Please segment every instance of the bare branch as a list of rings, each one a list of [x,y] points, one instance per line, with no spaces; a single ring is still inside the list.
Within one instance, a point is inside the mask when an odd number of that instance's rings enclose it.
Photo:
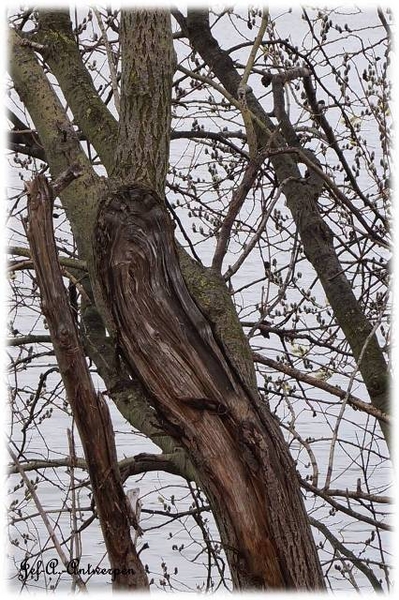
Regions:
[[[356,520],[362,522],[364,522],[378,529],[386,531],[391,531],[394,529],[385,523],[371,518],[348,507],[335,501],[330,495],[323,490],[321,490],[300,477],[301,486],[308,490],[312,492],[316,495],[322,498],[335,509],[344,513]]]
[[[326,184],[334,196],[350,209],[368,233],[372,239],[385,248],[390,249],[390,243],[379,236],[367,223],[360,212],[325,172],[298,147],[286,147],[269,150],[268,156],[274,156],[279,154],[294,153],[298,155],[299,159],[317,174]]]
[[[254,127],[252,120],[251,112],[248,107],[246,97],[247,91],[252,90],[247,84],[256,56],[258,50],[263,38],[269,19],[269,10],[264,8],[262,12],[262,20],[255,40],[253,45],[237,91],[237,96],[239,101],[241,113],[245,124],[247,135],[249,151],[249,154],[252,160],[256,156],[258,149],[258,142]]]
[[[67,268],[72,270],[76,270],[87,271],[87,265],[86,261],[75,258],[71,259],[66,257],[58,256],[59,261],[61,265]],[[29,248],[13,246],[10,246],[6,248],[7,253],[11,255],[20,256],[31,258],[31,252]]]
[[[51,336],[47,335],[37,335],[31,334],[29,335],[21,336],[13,338],[8,338],[6,341],[6,345],[11,347],[20,346],[38,343],[52,343]]]
[[[329,541],[333,548],[345,556],[368,578],[372,585],[374,590],[379,591],[383,591],[382,586],[373,572],[365,563],[365,562],[357,557],[354,553],[347,549],[347,547],[334,536],[329,528],[325,525],[311,516],[308,517],[312,526],[317,528],[325,537]]]
[[[324,390],[342,399],[346,397],[347,393],[346,391],[321,380],[304,373],[297,369],[282,363],[266,357],[254,351],[253,355],[255,361],[287,374],[293,378]],[[348,403],[355,409],[361,410],[388,424],[391,422],[390,417],[376,408],[371,403],[367,403],[350,394],[347,399]]]
[[[240,184],[233,194],[232,199],[229,205],[227,213],[219,231],[217,243],[212,263],[212,268],[221,273],[223,260],[226,254],[230,237],[231,230],[235,219],[243,205],[248,194],[255,180],[265,156],[258,155],[248,163],[244,175]]]
[[[42,309],[48,323],[60,371],[79,432],[85,455],[104,537],[111,565],[115,570],[114,589],[132,588],[148,588],[148,580],[131,538],[127,503],[118,469],[114,435],[109,409],[102,395],[96,393],[86,362],[74,319],[63,284],[56,251],[52,223],[53,191],[44,176],[40,175],[26,185],[29,195],[27,232],[42,299]]]
[[[24,482],[32,497],[38,511],[60,558],[68,573],[69,560],[64,552],[44,509],[36,493],[34,486],[26,475],[16,456],[10,447],[8,450],[17,470],[20,474]],[[86,586],[79,574],[77,576],[76,583],[81,590],[85,590]]]
[[[331,479],[333,475],[333,464],[336,444],[337,442],[339,428],[345,411],[346,405],[349,400],[350,393],[356,376],[359,371],[359,367],[365,354],[368,345],[374,335],[380,326],[380,320],[377,320],[365,341],[356,364],[351,373],[345,395],[342,399],[342,403],[339,414],[337,417],[333,431],[329,454],[328,464],[326,473],[326,477],[324,487],[326,490],[330,487]],[[390,432],[387,427],[387,436]]]
[[[118,88],[117,75],[117,71],[115,65],[115,60],[111,46],[109,41],[107,35],[102,19],[100,12],[96,7],[93,7],[93,11],[95,15],[100,29],[102,34],[102,38],[105,46],[108,60],[108,65],[109,67],[115,105],[118,115],[120,112],[120,97]]]

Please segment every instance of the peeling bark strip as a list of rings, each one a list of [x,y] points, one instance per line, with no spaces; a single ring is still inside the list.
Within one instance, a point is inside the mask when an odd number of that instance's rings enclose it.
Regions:
[[[58,364],[82,443],[97,509],[111,567],[114,571],[115,577],[113,584],[113,589],[139,589],[148,588],[148,580],[130,536],[130,526],[129,513],[118,466],[113,429],[108,407],[101,394],[96,393],[88,369],[62,279],[55,243],[52,224],[53,191],[44,176],[40,175],[27,185],[29,198],[28,209],[27,234],[41,295],[43,313],[47,320]]]
[[[270,413],[262,408],[258,399],[241,381],[208,323],[188,292],[181,273],[174,240],[173,226],[164,206],[155,192],[140,185],[114,185],[100,203],[94,238],[97,273],[103,288],[106,303],[112,314],[121,352],[131,371],[141,378],[166,429],[188,452],[213,509],[230,564],[235,587],[241,589],[295,588],[312,589],[324,587],[322,574],[296,477],[295,468],[280,430]]]

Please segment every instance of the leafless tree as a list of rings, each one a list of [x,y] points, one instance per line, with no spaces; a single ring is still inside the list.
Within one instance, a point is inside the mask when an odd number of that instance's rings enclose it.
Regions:
[[[389,352],[390,306],[390,157],[392,120],[390,112],[391,13],[388,9],[189,9],[185,11],[72,9],[26,9],[9,14],[9,89],[7,106],[10,177],[8,201],[10,307],[9,320],[10,394],[9,426],[10,468],[10,575],[22,587],[37,585],[51,589],[67,582],[75,589],[113,580],[114,587],[194,588],[177,565],[189,560],[201,575],[196,589],[348,589],[390,589],[389,519],[390,457]],[[104,561],[85,571],[87,545],[99,536],[100,526],[105,540]],[[162,471],[168,476],[140,499],[126,488]],[[161,536],[170,527],[169,556],[150,557],[152,531]],[[115,494],[118,516],[108,509],[105,488]],[[115,573],[132,564],[133,578]],[[45,567],[57,559],[65,570]],[[159,510],[149,499],[158,496]],[[146,452],[139,452],[145,436]]]

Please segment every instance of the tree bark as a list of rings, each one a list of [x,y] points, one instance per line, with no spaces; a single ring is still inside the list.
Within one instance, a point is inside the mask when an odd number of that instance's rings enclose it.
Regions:
[[[173,396],[170,382],[165,388],[166,398],[161,394],[164,381],[169,374],[164,370],[156,388],[147,375],[144,366],[139,375],[142,379],[141,388],[148,398],[152,393],[152,403],[158,413],[149,411],[146,426],[160,427],[159,434],[172,440],[175,446],[186,448],[194,466],[196,479],[205,489],[213,508],[228,556],[234,583],[237,588],[279,588],[290,587],[310,589],[323,586],[321,570],[297,483],[295,469],[281,432],[270,414],[263,411],[253,393],[256,386],[250,351],[227,290],[220,277],[195,263],[184,252],[179,251],[180,264],[176,260],[176,252],[169,239],[172,234],[170,222],[161,218],[169,250],[168,259],[175,275],[171,280],[162,279],[162,238],[158,249],[159,280],[171,291],[170,282],[175,281],[188,307],[187,312],[173,314],[174,305],[167,316],[184,338],[188,335],[190,351],[199,348],[200,353],[196,359],[199,370],[198,377],[187,353],[177,359],[187,361],[180,385],[190,393]],[[31,105],[36,125],[55,173],[58,165],[55,159],[69,160],[56,145],[47,144],[47,123],[41,109],[40,85],[33,88],[34,96],[29,97],[29,71],[24,73],[28,81],[19,76],[18,86],[23,92],[27,105]],[[152,148],[166,148],[164,155],[159,152],[155,168],[147,169],[144,181],[153,189],[158,190],[167,166],[170,130],[166,127],[156,129],[158,138],[152,141]],[[137,393],[122,381],[117,382],[118,373],[111,360],[104,369],[115,384],[113,398],[122,398],[119,407],[135,421],[140,404]],[[89,231],[80,215],[76,196],[68,215],[81,238],[85,240],[81,256],[91,255]],[[124,161],[123,178],[132,181],[148,158],[148,148],[138,143],[134,146],[135,162]],[[148,120],[137,120],[135,99],[126,98],[121,107],[121,121],[128,123],[135,118],[136,127],[152,127]],[[146,139],[144,135],[126,126],[119,130],[116,155],[123,146],[127,155],[133,139]],[[129,87],[129,77],[122,75],[122,95],[135,95],[139,90]],[[214,333],[192,300],[190,294],[194,295],[201,309],[212,316]],[[137,379],[136,355],[126,355],[133,379]],[[165,27],[152,27],[153,43],[166,31],[165,21],[161,20]],[[166,352],[165,366],[179,378],[178,365],[171,363]],[[127,52],[123,68],[129,70],[136,57]],[[166,101],[161,104],[166,114],[162,123],[169,123],[170,104]],[[32,53],[25,47],[24,59],[35,63]],[[161,60],[159,53],[149,52],[146,60]],[[190,292],[189,296],[180,275],[181,264]],[[149,80],[153,93],[157,93],[159,80]],[[88,118],[84,122],[88,131],[97,125]],[[101,365],[101,342],[97,346],[98,365]],[[96,184],[85,190],[94,194],[100,189]],[[123,182],[119,181],[116,191],[117,204]],[[155,357],[160,348],[157,342],[152,348]],[[194,316],[197,321],[193,332],[190,320]],[[179,427],[185,427],[183,444]],[[72,133],[69,128],[65,138],[69,140]],[[167,38],[171,44],[171,34],[166,30]],[[161,158],[164,162],[163,170],[159,168]],[[143,313],[137,312],[137,319],[143,318]],[[140,29],[137,23],[132,35]],[[224,344],[215,340],[222,336]],[[79,116],[80,105],[74,109]],[[101,136],[95,143],[102,145]],[[155,75],[161,71],[148,70]],[[156,294],[150,301],[158,300]]]
[[[168,165],[169,145],[170,141],[172,84],[176,61],[174,52],[169,12],[160,10],[123,10],[121,15],[120,38],[122,56],[121,101],[121,110],[114,171],[114,176],[126,181],[126,177],[134,181],[153,186],[160,195],[164,194]]]
[[[46,153],[51,174],[56,179],[71,163],[78,163],[83,169],[83,174],[62,192],[60,196],[77,244],[79,256],[86,261],[90,277],[81,278],[81,282],[91,299],[91,304],[83,303],[82,309],[83,333],[86,351],[93,360],[118,409],[129,422],[147,435],[167,453],[173,453],[174,443],[157,423],[157,428],[149,426],[150,418],[155,419],[142,388],[137,382],[128,377],[124,378],[115,359],[114,347],[105,327],[106,316],[96,285],[96,280],[93,273],[93,257],[92,232],[96,210],[102,184],[100,178],[96,175],[80,145],[77,135],[60,101],[38,62],[31,48],[24,46],[17,32],[11,29],[9,33],[9,68],[17,92],[32,118]],[[113,168],[116,147],[111,142],[117,135],[117,130],[109,137],[112,150],[112,163],[106,163],[110,156],[101,136],[95,136],[99,106],[92,94],[87,94],[85,102],[75,103],[74,108],[77,112],[77,121],[82,120],[86,128],[85,133],[89,138],[93,134],[95,147],[108,170]],[[65,34],[62,30],[55,33],[50,42],[53,55],[63,56],[62,42]],[[180,466],[183,477],[192,475],[192,471],[182,452],[176,452],[176,463]],[[66,94],[68,103],[76,90],[72,84],[76,81],[77,87],[81,78],[70,77],[69,85],[62,91]],[[63,82],[62,61],[55,61],[51,63],[57,70],[57,74]],[[54,24],[66,26],[56,10]],[[80,58],[69,52],[66,63]],[[75,65],[74,70],[84,67]],[[105,113],[108,109],[103,105]]]
[[[203,269],[200,273],[175,246],[173,227],[163,202],[164,184],[170,138],[170,89],[174,58],[171,49],[170,17],[162,11],[138,11],[133,15],[122,11],[122,64],[121,111],[116,154],[122,166],[118,168],[100,205],[94,236],[97,275],[121,353],[133,377],[139,378],[163,428],[188,454],[196,472],[196,478],[209,498],[229,560],[234,586],[239,589],[297,588],[312,589],[324,586],[319,561],[300,493],[294,465],[280,430],[270,413],[263,409],[258,399],[252,365],[250,375],[243,366],[245,360],[240,351],[248,346],[240,328],[239,344],[227,346],[220,342],[218,333],[225,330],[231,302],[222,279]],[[220,327],[212,327],[200,309],[208,303],[218,305]],[[162,97],[155,110],[152,96],[159,92]],[[236,313],[230,329],[233,333],[238,322]],[[145,78],[137,63],[147,65]],[[142,31],[146,31],[146,41],[142,43]],[[159,61],[170,62],[159,69]],[[181,264],[185,270],[185,281],[181,273]],[[191,298],[192,289],[198,304]]]
[[[121,31],[125,46],[120,128],[98,96],[75,46],[66,10],[51,22],[54,11],[40,21],[39,35],[50,47],[45,59],[50,64],[77,123],[94,146],[107,170],[117,177],[102,202],[97,225],[97,264],[111,318],[129,369],[119,371],[104,323],[94,305],[85,310],[86,342],[113,398],[126,418],[167,451],[181,472],[195,478],[205,489],[216,516],[236,587],[293,587],[309,589],[323,586],[321,571],[298,486],[295,469],[278,426],[254,394],[256,383],[250,350],[221,277],[193,261],[184,250],[174,248],[172,225],[161,205],[167,168],[170,130],[170,92],[173,58],[170,26],[164,13],[159,20],[146,10],[134,16],[123,10]],[[15,85],[35,122],[54,177],[79,155],[79,161],[86,166],[85,175],[62,195],[78,246],[81,259],[85,258],[93,281],[91,230],[93,215],[102,188],[79,145],[74,130],[30,48],[20,47],[13,32],[11,57]],[[321,216],[311,191],[293,182],[284,188],[297,226],[309,249],[309,259],[321,251],[334,251],[333,242],[320,223]],[[209,31],[208,12],[189,12],[187,35],[231,94],[236,95],[240,79],[228,54],[220,49]],[[301,175],[292,156],[282,155],[272,158],[279,181]],[[366,352],[360,370],[381,375],[383,381],[381,403],[386,401],[385,369],[378,355]],[[333,285],[341,264],[333,255],[334,271],[325,271],[323,261],[315,261],[320,277]],[[252,94],[248,94],[248,106],[271,130],[274,126]],[[357,301],[346,285],[335,300],[347,307]],[[268,142],[265,130],[256,127],[260,148]],[[158,105],[152,98],[165,82]],[[355,332],[348,331],[348,340],[353,345]],[[174,460],[180,454],[193,460]],[[359,340],[361,349],[369,330]],[[182,446],[188,453],[172,452]],[[148,24],[148,37],[141,35]],[[310,245],[316,237],[315,249]]]
[[[52,226],[53,192],[44,176],[39,175],[28,186],[28,237],[41,295],[43,313],[47,320],[60,372],[78,429],[87,464],[95,501],[113,575],[113,589],[148,589],[148,579],[131,538],[130,529],[133,523],[129,518],[129,511],[118,465],[113,429],[108,407],[102,395],[96,393],[87,365],[63,282],[55,244]]]
[[[74,119],[95,149],[108,172],[113,172],[116,155],[124,152],[129,155],[130,149],[134,147],[135,161],[130,160],[129,179],[133,181],[138,172],[138,165],[145,165],[150,158],[147,147],[136,143],[138,134],[135,128],[126,126],[118,134],[117,123],[109,119],[107,107],[87,87],[85,95],[81,95],[80,84],[88,76],[81,73],[85,68],[78,52],[71,52],[68,45],[67,59],[64,58],[64,38],[73,39],[70,19],[60,16],[63,11],[43,10],[43,19],[39,18],[41,24],[39,40],[49,45],[48,60],[69,105],[73,107]],[[184,249],[179,247],[179,258],[186,284],[203,311],[213,323],[230,356],[246,381],[255,390],[256,381],[250,346],[237,317],[234,305],[222,277],[213,270],[204,267],[190,257]],[[124,38],[126,46],[135,43],[135,52],[123,50],[121,98],[125,98],[121,105],[120,122],[135,123],[136,127],[151,127],[154,132],[155,128],[144,114],[142,120],[137,119],[137,110],[146,109],[146,103],[135,99],[137,88],[130,87],[128,78],[123,72],[132,70],[137,60],[148,65],[149,61],[163,62],[167,56],[174,61],[174,54],[158,52],[153,40],[153,52],[148,51],[149,39],[145,47],[133,39],[140,26],[138,22],[130,36]],[[43,145],[47,148],[48,131],[47,114],[41,107],[50,105],[57,100],[49,94],[41,95],[39,91],[50,87],[30,48],[23,47],[21,59],[24,77],[20,76],[16,79],[16,87],[32,115],[39,133],[43,132]],[[84,185],[86,191],[79,188],[74,197],[68,189],[61,195],[75,234],[87,242],[85,247],[78,245],[81,256],[89,259],[91,255],[92,203],[90,198],[94,197],[94,206],[100,195],[98,185],[90,182]],[[117,405],[126,418],[140,430],[147,422],[139,417],[148,412],[144,405],[145,399],[139,389],[135,394],[130,384],[130,389],[113,396]],[[151,145],[166,148],[160,170],[151,169],[153,181],[148,181],[150,187],[157,189],[161,180],[160,173],[166,173],[168,161],[168,150],[171,133],[166,124],[170,122],[170,92],[163,90],[163,104],[166,114],[162,119],[165,127],[157,129],[160,140],[151,140]],[[48,158],[53,177],[59,174],[58,161],[64,157],[62,144],[57,147],[53,145],[49,149]],[[165,31],[165,21],[157,18],[151,30],[157,42],[162,34],[171,42],[171,34]],[[147,80],[152,95],[156,95],[163,82],[159,80],[159,70],[156,66],[148,72],[155,75]],[[10,52],[15,71],[19,74],[21,67],[14,46]],[[102,368],[101,353],[93,348],[93,359],[98,368]],[[89,197],[91,203],[87,207],[87,217],[82,213],[82,197]],[[94,319],[96,323],[96,338],[104,327],[98,314]],[[99,123],[104,124],[106,136],[98,135]],[[110,387],[110,379],[115,379],[107,368],[106,385]],[[33,72],[37,86],[30,87],[30,76]],[[66,65],[72,62],[69,80],[66,76]],[[98,347],[104,345],[104,336],[100,336]],[[91,321],[95,311],[93,306],[89,311]],[[65,114],[62,129],[65,130],[67,121]],[[142,48],[146,49],[146,55],[140,55]],[[91,265],[88,259],[88,268],[91,274]],[[57,121],[63,117],[57,113]],[[68,140],[71,130],[71,126],[68,130]]]
[[[17,92],[30,114],[45,150],[52,176],[56,178],[72,164],[77,163],[83,168],[83,174],[62,192],[63,204],[77,244],[80,256],[89,261],[92,255],[90,238],[87,234],[92,225],[100,188],[100,179],[95,173],[87,157],[81,147],[76,133],[59,99],[30,48],[22,45],[22,40],[14,29],[9,30],[9,69]]]
[[[323,588],[323,576],[298,485],[295,468],[282,434],[272,415],[263,409],[257,396],[246,386],[230,361],[207,321],[189,294],[180,270],[172,224],[162,201],[155,192],[137,184],[112,187],[100,204],[95,233],[95,251],[98,275],[114,324],[121,353],[133,374],[141,379],[164,427],[187,451],[197,471],[199,481],[210,501],[229,560],[235,587],[239,589]]]
[[[79,126],[86,137],[96,149],[102,147],[101,159],[108,172],[112,169],[115,159],[114,149],[116,140],[118,123],[98,94],[91,77],[83,61],[73,32],[68,8],[54,8],[48,9],[41,7],[39,11],[39,29],[35,39],[46,46],[45,59],[57,79],[70,107],[74,116],[79,115]]]

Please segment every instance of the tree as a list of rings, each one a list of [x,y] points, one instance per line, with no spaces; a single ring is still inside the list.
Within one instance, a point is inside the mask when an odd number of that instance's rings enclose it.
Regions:
[[[70,293],[85,354],[94,365],[114,403],[129,423],[154,441],[163,452],[163,467],[199,485],[208,500],[226,554],[234,588],[316,589],[325,585],[300,487],[325,499],[331,497],[332,472],[339,425],[348,406],[365,412],[389,444],[389,374],[382,341],[386,334],[388,223],[389,46],[388,16],[380,9],[377,14],[385,54],[379,67],[373,42],[361,48],[368,65],[356,82],[362,81],[361,94],[348,78],[358,50],[345,50],[345,66],[335,67],[338,57],[323,48],[332,32],[352,32],[339,16],[324,11],[301,11],[312,44],[306,52],[278,36],[276,22],[267,11],[248,11],[249,32],[256,26],[255,39],[224,51],[214,32],[219,19],[244,19],[228,10],[215,15],[207,10],[172,11],[179,30],[172,35],[171,16],[167,11],[122,10],[120,14],[93,12],[73,29],[69,10],[41,10],[14,15],[10,36],[10,73],[16,93],[29,115],[26,124],[14,109],[10,115],[13,150],[45,163],[54,180],[73,165],[79,165],[79,176],[59,194],[77,248],[65,265],[71,280]],[[253,361],[296,379],[303,400],[311,405],[302,381],[341,398],[341,407],[333,433],[325,485],[320,489],[310,440],[304,440],[296,428],[292,399],[297,389],[282,379],[260,387]],[[239,317],[237,273],[249,255],[258,252],[263,260],[263,296],[250,323]],[[195,159],[186,174],[168,164],[172,141],[187,138],[211,148],[208,182],[195,175]],[[295,439],[306,449],[314,467],[311,480],[298,474],[272,402],[281,397],[293,416],[287,427],[290,440]],[[200,224],[199,235],[212,241],[214,250],[210,266],[204,266],[178,215],[187,214],[187,205]],[[170,126],[206,98],[209,119],[227,120],[228,126],[207,132],[195,118],[190,131]],[[254,354],[248,342],[257,332],[280,339],[284,360],[274,360],[267,351]],[[381,145],[379,169],[375,164],[376,151],[367,149],[356,111],[367,121],[372,116],[378,124]],[[95,52],[107,55],[110,83],[98,85]],[[306,261],[315,272],[315,281],[307,290],[299,285],[298,263]],[[332,128],[328,112],[318,103],[321,91],[344,122]],[[347,371],[351,372],[345,388],[323,382],[323,375]],[[291,245],[289,264],[279,271],[277,258],[284,239]],[[319,362],[321,377],[308,375],[315,362],[314,348],[330,353]],[[251,195],[256,222],[242,218]],[[387,527],[373,516],[359,516],[379,531]],[[235,51],[250,48],[245,65],[232,58]],[[223,265],[238,241],[238,257],[234,265]],[[352,393],[358,380],[370,403]],[[375,576],[349,557],[376,588]],[[264,98],[257,97],[249,83],[253,85],[263,85]],[[300,299],[288,305],[286,300],[290,287]],[[318,527],[338,553],[334,536]],[[290,215],[282,214],[280,199],[284,195]],[[230,122],[241,122],[245,130],[231,131]],[[356,487],[357,501],[365,498],[361,483]],[[330,91],[321,70],[330,69]],[[293,355],[298,355],[305,372],[296,368]],[[169,198],[181,194],[186,206]],[[359,184],[361,172],[367,173],[364,186]],[[92,27],[93,35],[89,42],[83,38]],[[320,306],[320,289],[327,300]],[[288,110],[291,97],[297,110]],[[265,225],[274,226],[269,238]],[[74,403],[64,377],[72,409]],[[360,106],[350,106],[353,95]],[[97,18],[100,34],[91,22]],[[269,245],[264,259],[262,243]],[[214,198],[204,200],[211,189]],[[320,286],[313,297],[311,287]]]

